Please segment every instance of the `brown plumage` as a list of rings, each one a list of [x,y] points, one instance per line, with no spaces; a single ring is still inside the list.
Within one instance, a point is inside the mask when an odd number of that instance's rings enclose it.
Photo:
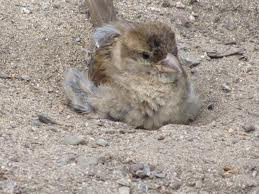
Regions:
[[[68,70],[65,75],[65,92],[73,108],[81,112],[95,112],[102,118],[107,118],[118,121],[123,121],[134,127],[149,129],[156,129],[166,124],[171,123],[185,124],[194,119],[199,111],[200,104],[186,73],[179,62],[177,56],[177,49],[174,32],[166,25],[159,22],[139,23],[125,22],[114,22],[96,29],[94,36],[97,48],[90,65],[89,70],[85,75],[74,69]]]

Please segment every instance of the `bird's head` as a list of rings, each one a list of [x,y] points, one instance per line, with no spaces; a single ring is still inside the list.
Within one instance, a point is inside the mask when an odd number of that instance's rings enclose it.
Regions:
[[[168,83],[176,81],[181,78],[183,81],[187,76],[178,59],[176,42],[175,38],[175,34],[170,27],[160,22],[138,23],[130,24],[132,23],[122,23],[118,22],[118,23],[107,25],[97,29],[93,36],[100,53],[109,61],[105,69],[105,70],[110,77],[127,76],[136,76],[154,79],[164,83]],[[109,52],[103,52],[104,50]]]
[[[125,73],[139,75],[143,76],[147,75],[156,77],[163,82],[170,82],[174,81],[179,77],[186,77],[186,74],[179,61],[177,55],[177,49],[175,37],[175,33],[167,25],[157,22],[152,22],[150,23],[138,24],[137,26],[131,27],[123,33],[121,35],[118,39],[117,43],[114,47],[113,58],[114,64],[121,74],[122,72]]]

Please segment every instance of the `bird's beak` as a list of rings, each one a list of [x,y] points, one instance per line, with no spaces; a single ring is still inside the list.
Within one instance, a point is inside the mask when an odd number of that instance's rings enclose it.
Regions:
[[[184,72],[184,71],[178,59],[177,58],[177,57],[170,53],[168,53],[165,59],[161,60],[158,66],[159,71],[168,73],[173,72],[185,73]]]

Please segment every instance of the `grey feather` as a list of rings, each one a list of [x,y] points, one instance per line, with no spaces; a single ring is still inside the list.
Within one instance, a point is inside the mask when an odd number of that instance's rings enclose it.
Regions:
[[[116,26],[110,25],[105,25],[105,26],[97,28],[94,33],[93,36],[94,42],[95,40],[95,44],[97,48],[101,47],[109,40],[119,35],[120,35],[120,31],[119,30],[114,27]]]
[[[89,104],[88,101],[88,97],[89,95],[94,93],[96,89],[96,88],[93,82],[88,79],[88,77],[76,69],[72,68],[68,69],[65,73],[64,86],[65,93],[71,104],[71,105],[76,111],[86,113],[92,112],[92,108]]]

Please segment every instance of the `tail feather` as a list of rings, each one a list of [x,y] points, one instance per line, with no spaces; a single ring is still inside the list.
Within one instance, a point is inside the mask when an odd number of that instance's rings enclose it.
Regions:
[[[90,104],[88,102],[88,97],[93,94],[96,88],[92,81],[89,80],[88,77],[76,69],[72,68],[65,72],[64,86],[65,94],[70,102],[71,107],[76,111],[79,112],[84,113],[88,113],[92,112],[92,108]]]
[[[95,27],[99,27],[116,20],[116,12],[113,4],[113,0],[88,0],[86,1],[87,3],[89,8],[89,12],[91,17],[91,21],[94,26]]]

